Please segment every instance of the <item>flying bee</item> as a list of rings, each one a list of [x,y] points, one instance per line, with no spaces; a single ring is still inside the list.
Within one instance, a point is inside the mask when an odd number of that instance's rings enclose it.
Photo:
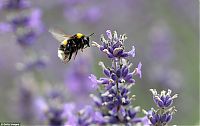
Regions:
[[[81,33],[77,33],[74,35],[67,35],[61,32],[60,32],[50,29],[49,31],[53,36],[56,40],[60,42],[60,45],[58,49],[58,57],[65,63],[69,62],[73,54],[74,54],[74,60],[79,50],[81,50],[83,53],[83,49],[84,49],[91,46],[89,44],[90,39],[89,41],[90,35],[91,37],[94,33],[91,34],[87,36]]]

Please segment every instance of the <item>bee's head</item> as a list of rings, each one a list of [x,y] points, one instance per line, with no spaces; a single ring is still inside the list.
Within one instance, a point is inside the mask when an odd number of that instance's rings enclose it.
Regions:
[[[92,35],[94,35],[94,33],[91,34],[85,37],[85,41],[86,43],[85,44],[89,47],[90,47],[89,44],[89,40]]]
[[[89,36],[87,36],[86,39],[86,41],[89,41]]]

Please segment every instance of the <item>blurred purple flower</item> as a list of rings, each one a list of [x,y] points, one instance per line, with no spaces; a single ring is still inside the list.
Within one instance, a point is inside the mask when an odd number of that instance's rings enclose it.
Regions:
[[[180,72],[175,69],[173,69],[170,67],[171,61],[172,63],[175,56],[174,43],[175,39],[170,28],[167,23],[162,20],[157,22],[156,22],[154,26],[151,29],[149,35],[149,37],[151,44],[148,57],[150,57],[149,62],[151,67],[147,67],[149,68],[148,72],[149,74],[149,78],[153,81],[155,81],[152,83],[159,83],[167,86],[173,88],[177,88],[181,85],[182,79]]]
[[[35,105],[38,110],[39,118],[40,116],[42,120],[46,120],[47,121],[49,126],[61,126],[65,124],[67,120],[67,116],[70,116],[69,112],[73,111],[73,108],[73,107],[68,104],[67,105],[64,101],[64,98],[61,92],[56,91],[58,90],[53,90],[48,93],[46,99],[42,98],[39,98],[35,100]],[[72,110],[70,110],[71,108]]]
[[[100,6],[94,6],[88,7],[87,5],[84,9],[84,7],[80,7],[79,5],[84,3],[88,1],[86,0],[74,0],[76,1],[65,0],[64,3],[65,1],[65,6],[64,15],[66,18],[66,20],[73,22],[77,22],[94,23],[98,22],[101,19],[102,15],[102,10]]]
[[[33,29],[34,29],[37,34],[39,34],[44,30],[44,26],[41,19],[42,18],[42,14],[41,10],[37,8],[37,9],[32,10],[31,16],[30,17],[29,26]]]
[[[91,124],[98,124],[102,125],[105,124],[105,120],[102,114],[103,113],[98,112],[97,113],[93,107],[88,105],[89,106],[85,106],[81,111],[80,109],[77,123],[78,126],[87,126]]]
[[[22,46],[29,46],[33,44],[37,36],[36,36],[35,32],[31,31],[29,32],[27,32],[22,35],[17,35],[17,42]]]
[[[13,30],[11,25],[8,23],[2,23],[1,21],[0,26],[0,33],[11,32]]]
[[[94,6],[90,8],[85,12],[86,13],[82,15],[82,20],[84,20],[86,22],[94,23],[99,21],[101,19],[102,15],[101,8],[99,7],[94,7]]]
[[[4,9],[9,11],[9,10],[13,11],[14,10],[26,9],[26,8],[30,7],[30,3],[26,0],[6,0],[0,3],[0,9]]]
[[[23,84],[20,84],[19,89],[19,94],[18,98],[20,99],[18,99],[19,105],[17,109],[20,111],[18,113],[20,118],[23,122],[28,124],[32,124],[36,116],[36,113],[34,111],[34,105],[35,95],[33,89],[33,84],[32,86],[27,78],[26,81],[26,82],[21,82],[25,84]],[[28,83],[26,84],[24,83]]]
[[[172,35],[171,31],[169,27],[164,21],[159,21],[161,22],[156,22],[155,26],[153,26],[149,33],[149,39],[151,43],[151,47],[149,55],[150,53],[151,57],[151,60],[156,61],[164,64],[169,62],[173,59],[174,53],[173,45],[174,37]]]
[[[84,56],[84,58],[82,57],[77,57],[76,61],[72,64],[71,65],[68,70],[65,76],[65,83],[69,90],[71,94],[77,96],[77,93],[79,98],[80,94],[84,96],[88,95],[94,89],[90,86],[93,84],[88,77],[90,72],[91,72],[90,61],[89,57],[88,56]]]
[[[99,83],[103,83],[101,81],[97,80],[96,76],[92,74],[89,76],[90,81],[91,79],[92,85],[91,84],[92,88],[96,89],[98,87],[97,84]]]
[[[17,63],[16,65],[16,69],[20,71],[21,72],[25,72],[35,70],[39,70],[46,67],[48,63],[48,57],[46,56],[42,56],[39,58],[33,58],[33,55],[30,61],[28,60],[23,63]]]
[[[65,125],[76,126],[77,120],[77,116],[74,114],[76,110],[76,108],[75,104],[71,103],[68,103],[64,105],[64,107],[66,111],[65,110],[64,114],[67,118],[67,120],[65,124]]]
[[[24,46],[28,46],[33,44],[36,39],[41,33],[43,30],[43,25],[41,21],[41,11],[38,9],[33,9],[30,5],[30,3],[25,0],[8,0],[7,2],[3,2],[2,8],[4,12],[5,11],[9,13],[6,13],[6,17],[8,17],[7,22],[7,24],[1,24],[0,30],[3,31],[12,31],[15,33],[17,42],[21,45]],[[19,10],[21,11],[16,11],[16,9]],[[24,13],[24,12],[28,12],[29,13]],[[30,10],[32,11],[29,11]]]

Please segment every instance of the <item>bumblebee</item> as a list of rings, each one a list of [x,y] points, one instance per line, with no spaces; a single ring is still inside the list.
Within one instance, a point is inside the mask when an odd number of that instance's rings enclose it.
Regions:
[[[91,46],[89,44],[90,39],[89,41],[90,35],[91,37],[94,33],[91,34],[87,36],[81,33],[77,33],[74,35],[67,35],[61,32],[60,32],[50,29],[49,31],[53,36],[54,38],[60,42],[60,45],[58,49],[58,57],[65,63],[69,62],[71,60],[73,53],[74,55],[74,60],[79,50],[81,50],[83,53],[83,49],[84,49]]]

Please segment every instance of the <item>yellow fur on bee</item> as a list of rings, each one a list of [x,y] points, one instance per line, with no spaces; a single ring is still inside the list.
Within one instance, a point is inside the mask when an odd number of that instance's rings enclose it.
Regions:
[[[66,38],[62,43],[62,44],[66,46],[68,42]]]
[[[79,40],[83,35],[84,34],[78,33],[76,35]]]

